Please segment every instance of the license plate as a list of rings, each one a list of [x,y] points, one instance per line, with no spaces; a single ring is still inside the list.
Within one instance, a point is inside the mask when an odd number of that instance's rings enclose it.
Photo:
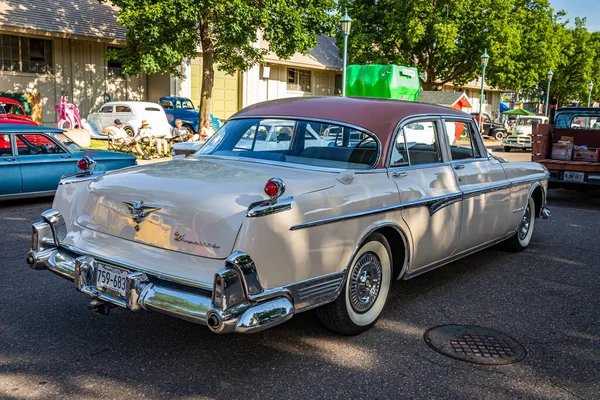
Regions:
[[[584,181],[584,173],[582,172],[577,172],[565,171],[563,177],[564,181],[574,182],[578,182],[583,183]]]
[[[100,263],[97,264],[96,285],[98,289],[117,293],[124,298],[126,297],[126,279],[128,271],[120,269]]]

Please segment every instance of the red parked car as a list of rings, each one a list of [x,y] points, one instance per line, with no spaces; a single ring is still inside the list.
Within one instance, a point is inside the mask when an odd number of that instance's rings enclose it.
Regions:
[[[8,98],[0,97],[0,123],[5,124],[7,123],[14,124],[39,125],[33,121],[31,117],[26,114],[22,106],[18,101]]]
[[[10,98],[0,97],[0,124],[7,124],[40,125],[33,121],[31,117],[26,114],[21,104],[17,101]],[[10,144],[8,140],[8,135],[3,135],[0,139],[0,149],[9,148]],[[24,146],[24,144],[19,143],[18,147]],[[40,145],[42,143],[33,143],[36,145]]]

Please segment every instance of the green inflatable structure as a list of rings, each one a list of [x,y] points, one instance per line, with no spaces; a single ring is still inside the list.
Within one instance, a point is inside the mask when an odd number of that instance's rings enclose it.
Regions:
[[[417,102],[420,89],[420,85],[418,71],[416,67],[407,67],[395,65],[350,65],[346,71],[346,95],[357,97],[370,97],[413,101]]]

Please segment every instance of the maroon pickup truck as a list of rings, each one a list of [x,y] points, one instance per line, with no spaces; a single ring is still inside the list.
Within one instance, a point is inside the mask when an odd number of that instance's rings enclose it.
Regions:
[[[532,143],[533,141],[532,161],[543,164],[549,170],[550,176],[549,185],[552,189],[557,187],[578,189],[593,188],[600,188],[600,108],[582,107],[570,107],[557,110],[552,124],[539,124],[533,126]]]

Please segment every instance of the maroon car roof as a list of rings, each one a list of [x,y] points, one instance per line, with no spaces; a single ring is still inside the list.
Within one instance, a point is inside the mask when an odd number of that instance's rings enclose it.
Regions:
[[[463,112],[450,108],[427,104],[396,100],[330,96],[328,97],[303,97],[280,99],[255,104],[245,108],[235,114],[230,118],[255,116],[270,117],[299,117],[320,119],[334,121],[358,126],[370,131],[377,135],[381,142],[383,155],[387,155],[390,142],[395,129],[399,122],[408,117],[420,115],[443,115],[471,116]],[[379,167],[384,167],[386,156],[381,156]]]

